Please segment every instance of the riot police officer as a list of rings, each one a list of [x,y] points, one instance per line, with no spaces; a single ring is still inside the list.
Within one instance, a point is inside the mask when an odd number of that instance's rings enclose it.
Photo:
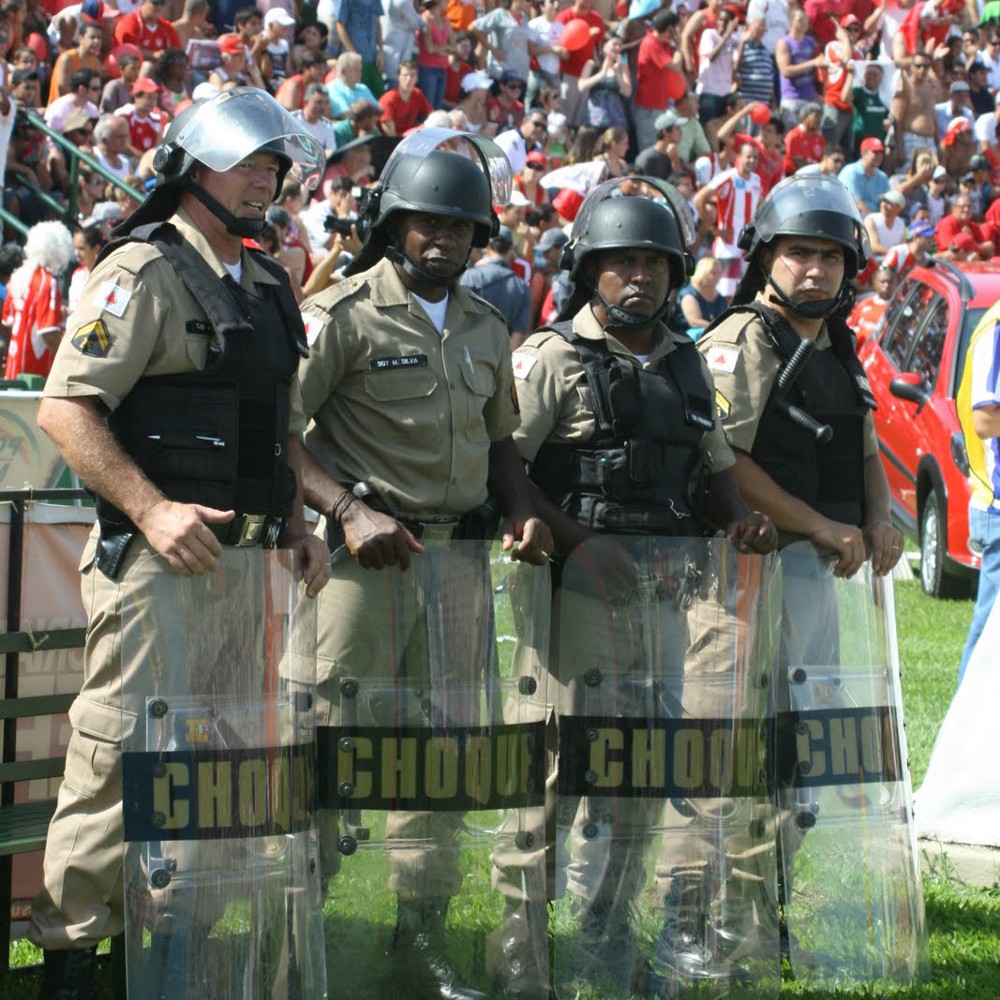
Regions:
[[[867,260],[867,237],[853,199],[839,181],[818,177],[788,178],[771,191],[739,238],[750,264],[730,307],[697,342],[715,379],[720,419],[737,460],[731,474],[748,502],[770,516],[780,533],[784,582],[781,645],[771,706],[778,721],[770,771],[777,788],[779,839],[785,898],[789,898],[792,863],[803,832],[814,819],[794,803],[795,743],[789,708],[788,669],[795,664],[836,666],[839,659],[837,602],[822,564],[828,558],[836,575],[851,578],[868,559],[875,574],[887,574],[902,555],[902,534],[891,524],[889,487],[879,457],[871,411],[876,405],[865,373],[855,355],[854,336],[845,321],[854,299],[852,280]]]
[[[510,163],[492,142],[448,130],[425,129],[399,144],[363,210],[360,226],[366,243],[342,282],[309,299],[301,306],[312,349],[301,371],[305,411],[313,419],[304,441],[311,456],[304,479],[307,501],[324,515],[336,566],[334,588],[319,607],[319,726],[331,727],[363,712],[374,725],[463,725],[479,719],[479,694],[463,702],[461,693],[480,686],[473,659],[464,664],[451,652],[458,633],[469,634],[482,626],[487,607],[468,603],[481,590],[477,553],[499,528],[504,547],[515,559],[545,564],[552,537],[531,504],[526,477],[510,436],[519,423],[505,320],[495,309],[458,284],[473,246],[483,247],[499,227],[492,205],[504,203],[510,188]],[[446,952],[445,923],[449,903],[463,885],[458,850],[462,812],[394,810],[385,818],[390,890],[396,895],[397,925],[388,959],[395,987],[449,1000],[480,1000],[485,994],[462,985]],[[327,878],[338,868],[334,809],[321,812],[324,840],[322,862]],[[434,595],[423,593],[420,579],[432,574]]]
[[[715,416],[713,381],[689,338],[671,331],[663,322],[673,294],[687,279],[694,225],[680,196],[668,184],[648,178],[628,179],[647,196],[625,196],[621,182],[611,181],[593,191],[580,209],[562,265],[574,282],[574,292],[554,327],[537,331],[513,356],[523,419],[514,437],[538,492],[537,507],[552,527],[562,579],[553,626],[561,729],[569,716],[679,716],[684,698],[693,704],[685,653],[690,633],[682,592],[667,600],[670,584],[701,569],[670,541],[661,550],[663,563],[683,562],[680,573],[643,564],[644,541],[632,546],[628,538],[694,539],[719,529],[743,552],[770,552],[777,539],[768,518],[749,510],[729,479],[734,459]],[[616,980],[621,989],[634,989],[635,941],[628,933],[629,916],[645,877],[645,854],[664,803],[624,799],[611,805],[560,790],[556,859],[580,927],[576,953],[554,977]],[[509,888],[508,937],[516,937],[518,925],[539,921],[537,900],[517,904],[517,858],[498,858],[501,879]],[[656,581],[655,621],[641,622],[630,598],[646,575]],[[672,904],[668,890],[666,937],[682,935],[692,951],[694,934],[682,922],[694,912]],[[542,968],[525,977],[523,997],[544,997]],[[652,633],[669,639],[654,653]],[[652,692],[669,690],[669,708]],[[560,755],[568,748],[560,735]]]
[[[329,578],[328,555],[322,541],[306,533],[296,478],[301,450],[297,435],[303,428],[296,374],[299,357],[306,352],[304,330],[285,274],[263,254],[245,249],[242,241],[258,232],[284,175],[318,176],[323,151],[273,99],[257,90],[235,89],[193,109],[172,125],[156,159],[158,184],[100,257],[59,349],[39,412],[39,424],[56,442],[70,467],[95,492],[98,522],[83,555],[83,594],[89,617],[83,687],[70,712],[73,728],[58,805],[48,835],[42,892],[33,905],[29,937],[45,949],[44,1000],[87,1000],[96,994],[93,979],[96,944],[123,929],[122,744],[136,706],[123,703],[126,690],[154,690],[152,672],[161,667],[147,638],[165,626],[154,579],[189,577],[193,614],[211,614],[214,606],[196,598],[196,578],[241,571],[249,546],[294,546],[311,597]],[[154,584],[134,598],[138,580]],[[149,996],[158,996],[162,983],[150,982]]]

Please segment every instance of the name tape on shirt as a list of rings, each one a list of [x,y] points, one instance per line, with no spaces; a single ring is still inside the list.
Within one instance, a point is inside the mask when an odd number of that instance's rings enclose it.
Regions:
[[[418,367],[425,367],[429,364],[427,355],[418,354],[405,356],[380,358],[370,360],[367,368],[371,371],[378,371]]]
[[[106,281],[101,283],[96,293],[93,304],[101,307],[102,310],[108,312],[116,317],[121,318],[133,294],[113,282]]]
[[[71,343],[80,353],[86,356],[100,358],[106,357],[110,350],[111,340],[106,327],[102,320],[98,319],[83,327],[72,337]]]
[[[718,347],[720,348],[714,348],[707,354],[706,358],[709,369],[713,371],[719,371],[732,374],[734,372],[739,354],[739,350],[735,348]]]
[[[532,368],[537,362],[538,358],[519,352],[514,352],[512,356],[512,365],[514,377],[518,379],[526,379]]]

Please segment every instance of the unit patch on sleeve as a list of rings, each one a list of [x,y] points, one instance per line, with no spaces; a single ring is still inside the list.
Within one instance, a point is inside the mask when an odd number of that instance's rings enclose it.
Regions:
[[[538,358],[518,351],[512,354],[512,362],[513,374],[515,378],[526,379],[532,368],[537,362]]]
[[[739,354],[739,348],[721,347],[713,348],[707,353],[706,358],[709,369],[713,371],[719,371],[731,374],[734,372]]]
[[[93,303],[118,318],[122,317],[133,294],[109,280],[101,283],[95,295]]]
[[[71,343],[81,354],[91,357],[103,358],[108,355],[111,345],[111,339],[104,323],[101,319],[97,319],[83,327],[73,336]]]
[[[324,323],[319,316],[308,314],[303,314],[303,322],[306,334],[307,346],[312,347],[323,329]]]

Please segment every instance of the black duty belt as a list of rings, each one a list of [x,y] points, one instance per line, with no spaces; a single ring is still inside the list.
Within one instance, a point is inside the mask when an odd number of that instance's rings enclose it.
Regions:
[[[210,528],[221,544],[236,547],[259,546],[268,549],[275,548],[284,525],[284,517],[264,514],[243,514],[224,524],[210,524]]]

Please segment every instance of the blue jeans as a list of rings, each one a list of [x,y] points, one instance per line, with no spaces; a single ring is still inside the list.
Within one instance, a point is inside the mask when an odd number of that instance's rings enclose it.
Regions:
[[[970,539],[982,546],[982,558],[977,596],[973,617],[959,669],[959,684],[961,682],[974,648],[984,628],[1000,589],[1000,510],[992,508],[986,510],[970,507],[969,512]]]
[[[418,66],[418,86],[434,110],[441,109],[443,103],[446,84],[446,69],[437,67]]]

